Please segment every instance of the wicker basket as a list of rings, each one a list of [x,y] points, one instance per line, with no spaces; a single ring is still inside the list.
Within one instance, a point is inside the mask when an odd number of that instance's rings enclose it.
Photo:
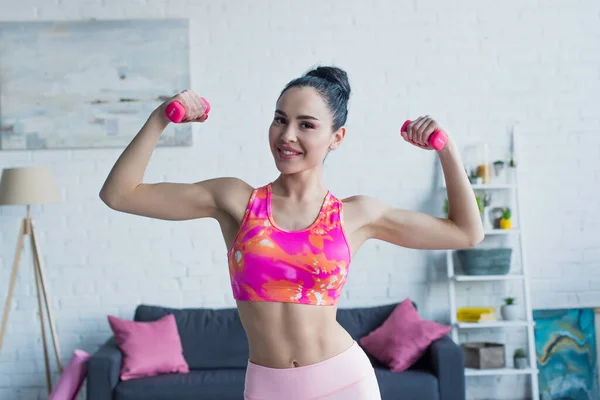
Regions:
[[[512,252],[512,248],[495,248],[491,249],[471,249],[457,250],[457,254],[462,272],[466,275],[507,275],[510,269]]]

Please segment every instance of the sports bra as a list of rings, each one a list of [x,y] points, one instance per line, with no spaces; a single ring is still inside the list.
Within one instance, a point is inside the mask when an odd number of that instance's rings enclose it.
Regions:
[[[342,211],[343,203],[328,191],[323,202],[318,216],[309,227],[296,231],[290,231],[279,228],[274,221],[271,210],[271,184],[253,190],[250,198],[239,230],[230,249],[227,254],[230,278],[234,298],[239,301],[259,301],[297,303],[315,305],[336,305],[347,278],[351,257],[350,247],[342,225]]]

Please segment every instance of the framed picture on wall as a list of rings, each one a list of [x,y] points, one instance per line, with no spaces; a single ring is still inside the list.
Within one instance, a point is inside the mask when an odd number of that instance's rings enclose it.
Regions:
[[[535,322],[535,337],[537,364],[539,375],[540,399],[544,400],[557,399],[592,400],[600,398],[598,363],[598,355],[596,323],[596,313],[594,308],[577,308],[572,309],[534,310],[533,315]]]
[[[594,309],[595,313],[595,323],[596,345],[597,365],[598,367],[598,376],[599,386],[600,384],[600,307],[597,307]]]
[[[188,21],[184,19],[167,19],[163,20],[128,20],[41,22],[0,22],[0,150],[16,150],[125,147],[140,129],[152,111],[162,102],[190,86]],[[193,143],[190,124],[171,124],[160,138],[157,146],[189,146]]]

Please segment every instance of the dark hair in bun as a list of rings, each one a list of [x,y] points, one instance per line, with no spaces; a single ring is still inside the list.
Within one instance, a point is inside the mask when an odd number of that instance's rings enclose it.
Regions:
[[[347,107],[350,96],[351,90],[346,71],[339,68],[330,66],[320,66],[311,70],[304,75],[289,82],[281,92],[280,97],[288,89],[294,87],[302,87],[309,86],[314,88],[325,100],[332,114],[333,120],[333,125],[332,130],[335,131],[344,125],[346,122],[348,112]]]

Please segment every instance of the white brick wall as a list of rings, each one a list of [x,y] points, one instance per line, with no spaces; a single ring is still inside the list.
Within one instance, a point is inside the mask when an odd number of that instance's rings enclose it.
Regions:
[[[463,145],[477,140],[500,146],[507,143],[506,127],[511,120],[520,121],[525,227],[534,307],[600,306],[600,190],[600,95],[600,7],[597,2],[513,1],[496,3],[469,1],[344,1],[210,2],[175,0],[50,0],[0,1],[0,19],[7,21],[191,17],[192,87],[212,101],[211,121],[195,128],[193,148],[157,149],[148,168],[145,181],[193,181],[221,175],[236,175],[257,186],[277,177],[267,145],[267,129],[277,95],[285,83],[316,63],[335,63],[348,71],[353,89],[347,139],[340,151],[331,155],[326,165],[326,183],[338,197],[359,193],[377,196],[397,206],[439,214],[439,197],[432,198],[436,155],[406,145],[397,134],[404,119],[430,113]],[[53,164],[64,200],[63,204],[33,208],[65,364],[76,347],[92,352],[109,336],[106,314],[129,318],[140,301],[171,306],[233,307],[223,244],[216,223],[209,221],[165,222],[112,212],[98,200],[98,190],[122,149],[62,151],[0,151],[0,168],[34,164]],[[356,255],[341,307],[383,304],[413,297],[427,318],[447,320],[447,296],[442,255],[398,248],[384,243],[370,242]],[[44,399],[44,369],[28,247],[23,257],[6,339],[0,357],[0,399]],[[3,206],[0,210],[0,297],[4,302],[23,208]],[[470,399],[517,399],[527,395],[528,378],[471,378],[468,382]],[[496,304],[512,288],[497,284],[486,287],[462,285],[458,297],[462,304]],[[522,333],[510,331],[506,336],[493,332],[468,337],[501,340],[513,347],[522,344]]]

